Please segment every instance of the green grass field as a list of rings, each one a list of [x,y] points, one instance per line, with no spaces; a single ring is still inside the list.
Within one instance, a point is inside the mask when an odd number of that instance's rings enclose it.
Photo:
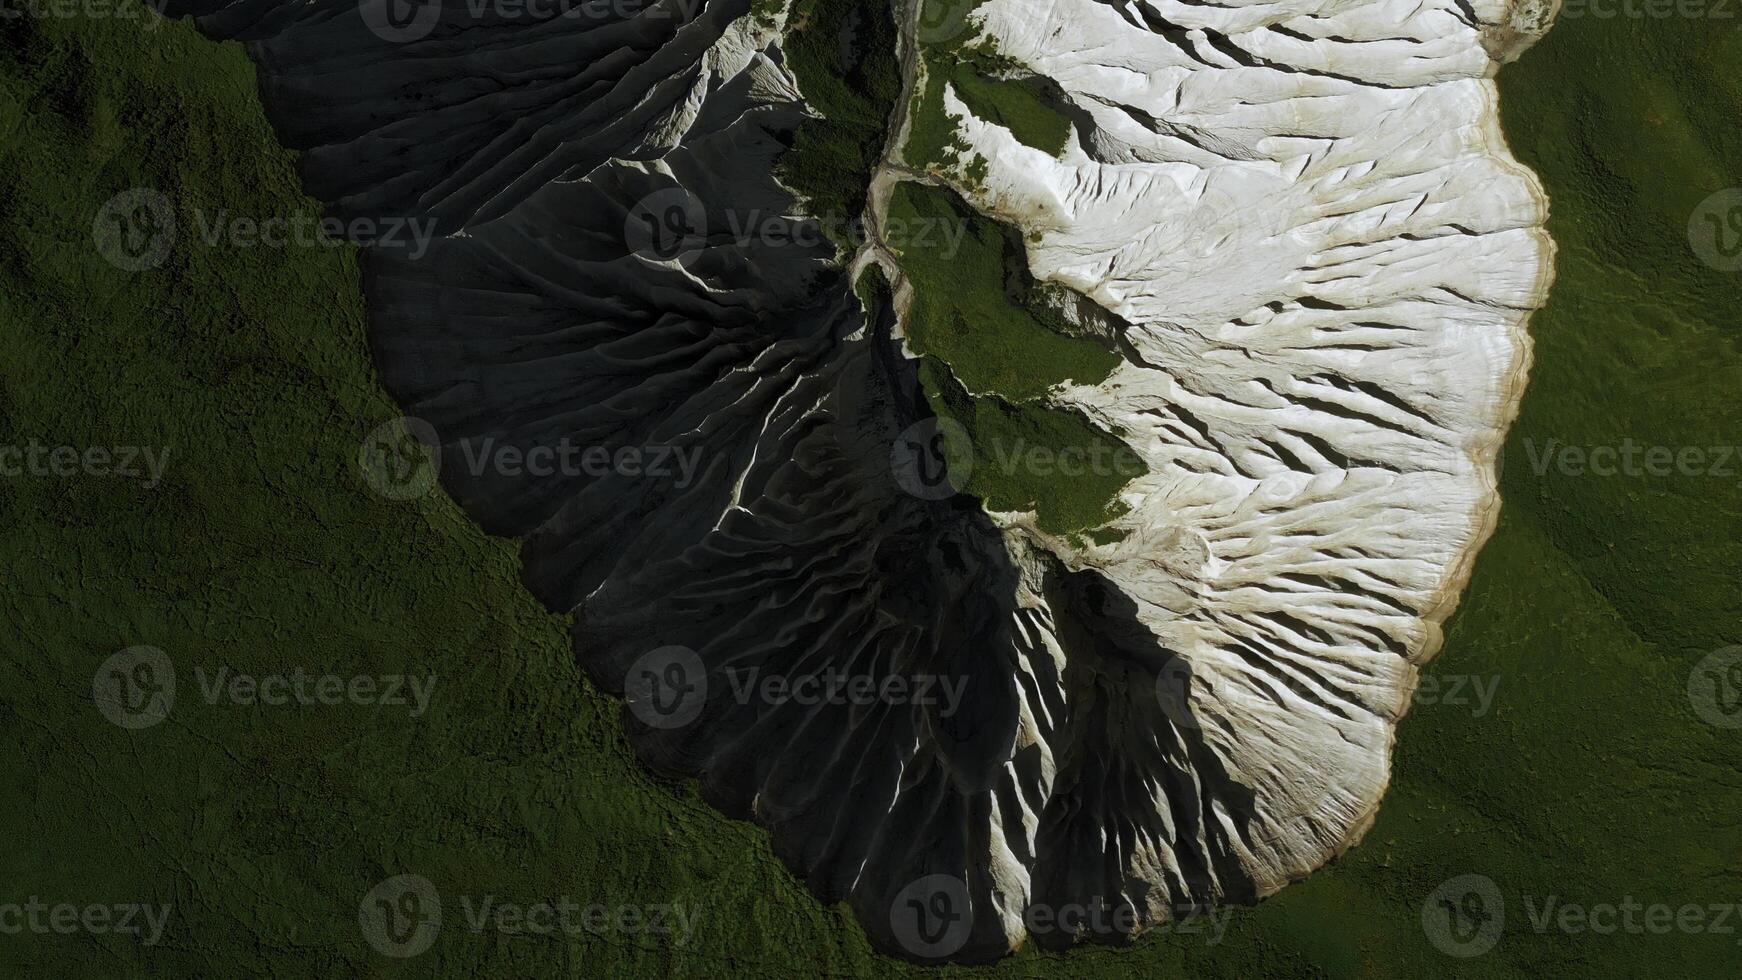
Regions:
[[[155,946],[118,934],[0,933],[0,971],[16,976],[825,976],[942,974],[1011,977],[1734,976],[1742,934],[1536,932],[1529,913],[1546,903],[1742,903],[1742,732],[1702,722],[1686,695],[1689,672],[1710,651],[1742,641],[1735,576],[1742,563],[1742,476],[1601,477],[1532,470],[1545,444],[1717,446],[1742,442],[1742,275],[1703,267],[1686,241],[1690,212],[1711,192],[1742,183],[1742,36],[1728,20],[1566,20],[1501,78],[1507,130],[1554,198],[1560,276],[1550,307],[1536,318],[1533,382],[1506,452],[1505,512],[1430,673],[1498,685],[1486,714],[1448,694],[1416,708],[1401,728],[1393,787],[1367,840],[1330,868],[1229,920],[1225,934],[1154,934],[1129,949],[1020,954],[991,969],[928,971],[875,957],[845,909],[820,906],[773,858],[761,830],[714,814],[688,785],[660,782],[637,768],[618,732],[616,703],[591,689],[571,662],[563,619],[545,614],[518,585],[514,544],[485,537],[440,493],[400,503],[373,494],[354,462],[364,435],[397,412],[371,377],[353,254],[348,248],[207,246],[195,226],[218,209],[259,218],[317,214],[263,120],[242,48],[201,41],[189,26],[92,19],[8,21],[0,51],[0,213],[1,445],[169,448],[162,481],[28,475],[0,478],[0,552],[6,568],[0,722],[7,740],[0,903],[171,903],[173,912]],[[436,675],[428,712],[355,705],[252,707],[206,702],[199,677],[220,671]],[[526,903],[559,898],[614,907],[679,906],[694,919],[689,941],[620,930],[561,937],[469,930],[461,900]],[[161,725],[133,732],[106,722],[91,701],[92,675],[109,654],[137,643],[161,647],[177,668],[177,706]],[[125,274],[98,257],[90,228],[103,202],[131,186],[155,187],[173,201],[181,236],[160,268]],[[444,923],[429,952],[399,961],[371,950],[358,926],[359,901],[379,880],[405,871],[426,876],[443,895]],[[1491,951],[1468,960],[1443,956],[1423,932],[1423,906],[1440,883],[1467,873],[1492,878],[1504,900],[1504,935]]]
[[[985,177],[986,160],[968,156],[969,146],[958,134],[959,117],[947,110],[944,97],[946,84],[974,116],[1008,129],[1017,141],[1057,157],[1063,150],[1071,135],[1071,122],[1047,101],[1048,81],[1034,76],[1019,63],[999,52],[991,40],[980,35],[971,16],[984,0],[924,0],[916,31],[923,77],[912,96],[907,137],[901,152],[910,165],[977,184]]]
[[[1001,78],[991,74],[986,56],[975,57],[967,50],[927,48],[925,76],[911,107],[912,123],[903,153],[912,164],[942,173],[983,177],[984,162],[966,158],[967,144],[957,135],[958,119],[945,109],[944,94],[946,83],[974,116],[1007,128],[1019,142],[1057,157],[1063,150],[1070,136],[1070,121],[1046,103],[1038,80]]]
[[[1122,512],[1113,495],[1146,468],[1135,452],[1073,410],[1049,406],[1043,398],[1052,386],[1068,382],[1094,384],[1106,379],[1119,362],[1118,355],[1099,342],[1070,334],[1068,325],[1026,300],[1035,290],[1020,239],[1011,227],[978,214],[950,192],[930,185],[904,181],[892,190],[888,209],[889,242],[915,295],[905,327],[908,345],[926,358],[919,377],[934,413],[960,421],[972,441],[975,464],[965,490],[998,511],[1034,511],[1039,528],[1060,534],[1095,528]],[[1065,459],[1082,474],[1062,480],[1053,462]]]

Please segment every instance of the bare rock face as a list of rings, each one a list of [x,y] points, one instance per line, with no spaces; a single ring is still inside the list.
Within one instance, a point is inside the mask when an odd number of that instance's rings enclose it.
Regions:
[[[752,13],[749,0],[621,2],[563,6],[196,0],[183,8],[211,35],[248,41],[272,123],[301,158],[307,187],[343,219],[434,221],[428,252],[381,243],[364,253],[373,354],[391,394],[438,435],[444,487],[490,532],[522,539],[525,583],[552,609],[574,612],[576,656],[601,687],[627,697],[624,727],[649,767],[696,778],[713,806],[767,826],[775,850],[824,902],[847,900],[878,947],[916,960],[991,960],[1026,942],[1114,941],[1197,908],[1257,901],[1351,846],[1371,822],[1387,783],[1392,733],[1496,513],[1494,459],[1530,361],[1525,319],[1543,301],[1553,265],[1541,187],[1511,157],[1498,130],[1493,70],[1544,29],[1552,11],[1456,1],[1222,5],[1172,0],[988,0],[963,21],[1016,71],[1050,81],[1072,126],[1059,154],[1029,147],[945,88],[958,139],[984,171],[919,173],[903,157],[905,97],[870,202],[876,229],[893,183],[914,178],[949,185],[979,212],[1020,228],[1032,276],[1092,302],[1122,356],[1105,381],[1059,385],[1047,396],[1121,438],[1148,469],[1124,488],[1112,543],[1061,538],[961,493],[916,491],[901,448],[932,416],[902,338],[909,288],[875,243],[843,262],[775,172],[810,109],[783,53],[784,14]],[[850,272],[886,264],[896,302],[862,303]],[[909,95],[924,72],[911,6],[898,12]],[[1058,909],[1098,907],[1109,927],[1057,925]]]

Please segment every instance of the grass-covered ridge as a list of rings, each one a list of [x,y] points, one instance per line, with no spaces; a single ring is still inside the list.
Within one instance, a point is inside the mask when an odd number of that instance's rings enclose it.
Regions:
[[[1126,511],[1114,497],[1127,482],[1144,472],[1143,462],[1119,438],[1102,431],[1076,412],[1050,408],[1037,402],[1016,402],[994,395],[976,397],[968,393],[940,358],[928,355],[920,358],[917,378],[935,417],[958,424],[968,438],[965,447],[947,439],[942,447],[953,476],[967,475],[955,490],[979,498],[988,509],[1001,512],[1035,512],[1037,527],[1049,533],[1073,537],[1078,545],[1087,546],[1078,531],[1103,544],[1124,536],[1124,531],[1098,527]],[[880,267],[873,264],[862,273],[854,288],[862,303],[875,316],[891,306],[891,289]]]
[[[1018,300],[1034,288],[1020,237],[1009,227],[976,213],[952,193],[935,186],[906,182],[894,188],[889,205],[890,244],[916,292],[906,331],[914,350],[942,358],[968,389],[1016,400],[1036,399],[1058,383],[1096,384],[1106,379],[1121,361],[1120,356],[1099,342],[1068,334],[1065,324]]]
[[[1045,407],[1040,400],[1051,386],[1069,379],[1091,384],[1105,378],[1120,360],[1102,345],[1071,335],[1043,305],[1023,302],[1034,288],[1017,235],[937,188],[905,183],[895,188],[886,221],[887,244],[916,293],[907,328],[911,346],[929,355],[920,379],[935,412],[961,421],[974,439],[978,463],[972,485],[963,489],[1000,511],[1036,511],[1040,526],[1060,533],[1098,526],[1118,513],[1111,498],[1143,465],[1121,442],[1074,414]],[[887,141],[886,129],[900,88],[893,21],[888,7],[868,0],[797,0],[791,10],[783,50],[815,117],[804,121],[777,174],[796,193],[845,255],[860,242],[866,193]],[[1025,83],[999,80],[986,73],[997,65],[989,50],[954,45],[964,57],[952,74],[965,101],[991,118],[1061,151],[1070,128],[1061,118],[1034,110],[1040,99]],[[1073,479],[1050,463],[1080,458],[1095,460],[1091,479]],[[861,301],[871,305],[874,295],[861,283]],[[963,387],[988,396],[974,400]]]
[[[918,41],[921,78],[908,107],[908,133],[902,152],[908,164],[979,185],[986,173],[986,161],[972,151],[958,133],[961,118],[945,108],[946,86],[976,118],[1007,128],[1018,141],[1056,157],[1066,148],[1072,123],[1049,101],[1049,83],[999,51],[991,40],[978,34],[970,16],[985,0],[916,0],[922,3]]]
[[[976,464],[968,490],[997,511],[1036,511],[1038,526],[1058,534],[1099,526],[1121,512],[1113,496],[1145,467],[1122,442],[1073,411],[1048,406],[1044,398],[1053,386],[1070,381],[1090,385],[1105,380],[1122,359],[1101,342],[1074,335],[1057,315],[1028,300],[1035,290],[1020,237],[1010,228],[976,213],[950,191],[909,181],[894,188],[889,205],[890,244],[914,293],[905,326],[908,345],[925,358],[919,378],[936,413],[962,422],[975,443]],[[1050,460],[1092,460],[1083,472],[1063,471]]]
[[[975,117],[1008,129],[1019,142],[1054,156],[1063,152],[1071,133],[1071,122],[1046,100],[1047,84],[1038,78],[1006,75],[1010,70],[967,47],[944,53],[928,47],[924,48],[925,76],[910,108],[911,122],[904,155],[914,166],[971,178],[973,184],[983,179],[985,162],[969,155],[969,146],[956,134],[961,120],[946,109],[944,96],[947,85]]]
[[[989,510],[1008,512],[1034,511],[1039,529],[1062,536],[1095,528],[1123,514],[1126,508],[1113,497],[1127,482],[1146,471],[1143,462],[1120,439],[1101,430],[1075,412],[1007,401],[1001,397],[970,397],[940,360],[927,356],[920,364],[920,379],[935,415],[962,424],[973,446],[972,466],[965,492],[980,498]],[[1096,540],[1112,540],[1113,535],[1101,533]]]

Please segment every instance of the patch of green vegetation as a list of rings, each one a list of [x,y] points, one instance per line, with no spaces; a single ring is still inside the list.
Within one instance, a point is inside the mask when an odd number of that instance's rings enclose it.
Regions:
[[[1025,67],[997,50],[990,40],[969,33],[967,15],[984,0],[930,0],[921,11],[926,22],[936,24],[935,37],[921,42],[922,84],[916,87],[908,113],[909,125],[904,155],[911,165],[966,177],[969,186],[982,186],[986,161],[966,157],[970,147],[959,135],[960,119],[945,109],[944,95],[946,84],[976,117],[1008,129],[1018,141],[1054,156],[1062,152],[1070,138],[1071,124],[1049,98],[1050,82],[1029,73]]]
[[[1097,342],[1072,336],[1049,314],[1014,300],[1033,288],[1022,243],[1009,228],[973,212],[948,190],[906,181],[892,191],[888,216],[890,243],[916,293],[907,326],[909,342],[917,352],[941,357],[969,390],[1017,401],[1039,398],[1054,385],[1067,381],[1091,385],[1105,380],[1121,361],[1118,355]]]
[[[989,73],[992,69],[983,59],[958,56],[927,54],[925,83],[914,107],[909,146],[915,162],[940,167],[959,162],[968,145],[953,133],[960,124],[944,110],[944,87],[947,82],[966,107],[979,119],[1008,128],[1018,141],[1054,156],[1063,151],[1071,134],[1071,122],[1046,100],[1047,83],[1036,77],[1001,77]]]
[[[1122,541],[1129,537],[1131,531],[1127,528],[1092,528],[1082,533],[1088,540],[1099,545],[1108,545]]]
[[[959,99],[978,117],[1009,129],[1018,141],[1054,156],[1063,152],[1071,132],[1071,122],[1044,100],[1045,83],[1036,78],[1003,79],[985,75],[971,69],[966,62],[958,62],[950,76]]]
[[[913,167],[947,173],[958,172],[966,163],[965,157],[972,148],[961,135],[957,118],[945,111],[943,96],[946,76],[944,72],[928,70],[914,94],[907,116],[907,137],[902,149],[903,158]]]
[[[786,59],[813,114],[798,127],[792,147],[783,155],[777,177],[803,199],[806,209],[821,220],[824,233],[845,253],[858,245],[869,179],[883,151],[888,124],[900,91],[899,65],[895,53],[896,30],[888,4],[869,0],[795,0],[784,45]]]
[[[1000,511],[1036,510],[1039,527],[1057,533],[1100,525],[1120,512],[1112,496],[1145,469],[1124,444],[1074,412],[1041,403],[1051,386],[1068,381],[1091,384],[1103,381],[1120,362],[1118,355],[1095,341],[1075,336],[1051,309],[1024,301],[1037,288],[1027,270],[1023,245],[1009,228],[976,214],[948,190],[906,181],[892,191],[888,218],[890,242],[915,293],[906,326],[909,346],[926,357],[919,377],[935,412],[962,422],[975,443],[975,465],[969,491]]]
[[[892,300],[892,289],[881,267],[875,264],[869,264],[861,273],[854,285],[854,291],[864,309],[874,317],[878,311],[890,308]]]
[[[1075,413],[1042,405],[1046,391],[1059,382],[1099,383],[1121,362],[1117,354],[1065,323],[1028,273],[1024,246],[1015,231],[979,214],[946,190],[908,181],[894,189],[889,204],[887,238],[915,292],[906,327],[910,346],[927,357],[919,376],[935,412],[961,422],[974,440],[976,464],[968,491],[999,511],[1035,510],[1037,525],[1056,534],[1097,527],[1122,512],[1113,496],[1144,466],[1121,442]],[[1021,67],[972,32],[967,19],[982,0],[929,0],[920,8],[921,78],[909,108],[903,156],[910,165],[947,175],[971,188],[983,189],[990,163],[962,138],[959,120],[943,108],[946,85],[977,118],[1006,127],[1021,142],[1057,156],[1068,143],[1072,124],[1045,101],[1043,81],[1021,76]],[[1038,460],[1072,459],[1092,455],[1103,462],[1086,467],[1093,477],[1076,480]]]
[[[895,190],[889,213],[890,242],[916,292],[908,336],[916,349],[947,359],[977,391],[1006,396],[957,407],[958,417],[975,436],[977,455],[1013,451],[1095,456],[1107,463],[1096,480],[1074,481],[1045,476],[1024,458],[995,470],[983,463],[970,491],[1001,511],[1037,509],[1041,526],[1060,532],[1099,524],[1115,514],[1110,498],[1143,466],[1125,447],[1078,416],[1032,403],[1055,383],[1075,378],[1089,384],[1104,379],[1118,363],[1119,357],[1092,342],[1071,336],[1045,308],[1014,301],[1008,288],[1033,289],[1020,243],[1005,229],[951,200],[947,192],[905,183]],[[861,0],[799,0],[785,50],[803,91],[820,118],[805,121],[782,163],[780,177],[823,216],[825,231],[843,250],[851,246],[899,83],[893,51],[894,27],[886,9]],[[1039,99],[1018,83],[994,80],[965,65],[959,78],[965,92],[1000,120],[1010,120],[1030,136],[1063,145],[1069,130],[1050,131],[1032,107]],[[936,360],[921,378],[936,411],[960,386]],[[889,288],[875,267],[855,287],[869,310]],[[969,179],[983,179],[988,162],[981,157],[967,162]]]
[[[781,15],[786,12],[790,0],[751,0],[750,15],[758,25],[766,29],[771,29],[779,25]]]
[[[963,388],[943,359],[928,354],[919,360],[918,381],[935,416],[959,423],[969,439],[966,446],[947,443],[952,472],[970,474],[958,491],[980,498],[989,509],[1004,512],[1035,512],[1038,528],[1083,542],[1075,533],[1085,528],[1102,544],[1123,538],[1127,532],[1098,527],[1128,510],[1115,496],[1130,480],[1146,471],[1142,460],[1118,437],[1103,431],[1077,412],[1049,407],[1034,401],[1015,402],[996,396],[976,397]],[[874,314],[889,307],[892,292],[881,268],[869,265],[854,286],[861,303]]]
[[[990,510],[1010,512],[1035,511],[1038,528],[1060,535],[1107,523],[1128,510],[1113,497],[1133,478],[1145,472],[1144,462],[1119,439],[1106,433],[1075,412],[1026,403],[1013,403],[997,397],[972,397],[959,385],[944,362],[927,356],[920,363],[920,380],[934,413],[964,426],[974,450],[965,492],[980,498]]]

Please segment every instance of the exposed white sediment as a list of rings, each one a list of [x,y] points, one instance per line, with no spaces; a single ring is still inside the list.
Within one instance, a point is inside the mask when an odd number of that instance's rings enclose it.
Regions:
[[[1554,260],[1541,184],[1510,155],[1499,127],[1494,71],[1548,27],[1547,5],[1278,2],[1232,6],[1172,0],[986,0],[966,28],[1063,92],[1072,136],[1057,156],[1023,144],[1005,127],[979,119],[945,83],[945,106],[983,177],[933,170],[978,210],[1022,229],[1032,275],[1076,290],[1124,320],[1125,361],[1103,383],[1062,387],[1054,398],[1124,437],[1150,470],[1124,489],[1123,540],[1081,547],[1021,525],[1011,529],[1078,569],[1095,569],[1135,602],[1135,618],[1180,661],[1172,666],[1194,730],[1235,782],[1252,789],[1250,824],[1229,838],[1258,898],[1318,868],[1366,832],[1387,784],[1393,733],[1497,513],[1496,454],[1519,403],[1531,352],[1525,321],[1546,297]],[[1213,877],[1188,890],[1172,842],[1138,840],[1120,851],[1120,892],[1152,923],[1179,907],[1229,899]],[[1149,801],[1164,817],[1173,803],[1160,794]],[[1137,724],[1124,734],[1135,743],[1151,736]]]

